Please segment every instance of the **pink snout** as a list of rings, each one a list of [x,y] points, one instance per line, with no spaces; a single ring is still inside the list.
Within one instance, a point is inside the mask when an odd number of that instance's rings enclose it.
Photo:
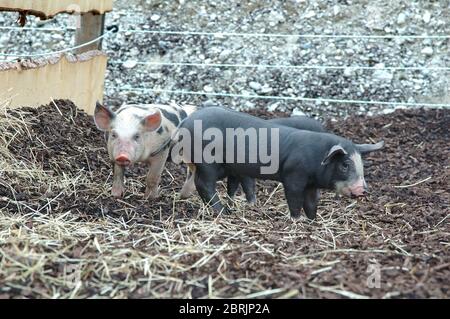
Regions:
[[[344,194],[348,196],[357,196],[355,197],[365,196],[367,192],[367,184],[364,182],[366,181],[358,181],[358,182],[345,188],[343,191]]]
[[[132,163],[131,162],[126,154],[119,154],[115,159],[116,164],[122,166],[128,166]]]
[[[364,186],[359,186],[355,187],[352,187],[349,189],[352,195],[355,196],[359,197],[361,196],[365,196],[366,192],[366,188],[365,190]]]

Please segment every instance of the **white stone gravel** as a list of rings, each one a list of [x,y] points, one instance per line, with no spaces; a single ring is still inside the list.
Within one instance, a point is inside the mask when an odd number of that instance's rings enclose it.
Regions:
[[[374,113],[387,107],[373,105],[353,105],[260,99],[248,99],[198,95],[132,92],[134,88],[195,91],[209,93],[223,92],[237,94],[261,95],[405,102],[450,103],[450,72],[431,70],[366,70],[347,68],[337,70],[325,69],[230,68],[224,67],[156,66],[136,64],[137,61],[161,62],[301,65],[415,67],[450,67],[449,39],[351,39],[301,38],[298,34],[423,35],[450,35],[450,10],[448,1],[412,1],[400,0],[323,1],[215,0],[210,1],[139,0],[117,1],[115,11],[107,15],[107,25],[118,24],[122,32],[107,37],[103,47],[110,56],[110,61],[123,61],[123,65],[109,63],[106,84],[106,103],[117,105],[125,102],[165,102],[169,100],[209,105],[219,103],[237,108],[264,107],[278,111],[288,110],[325,117],[344,116],[350,113]],[[72,44],[73,32],[0,31],[0,53],[43,52],[62,49]],[[126,29],[220,32],[293,34],[291,37],[243,37],[146,34],[125,32]],[[75,22],[74,17],[62,15],[46,23],[30,17],[27,26],[48,27],[63,27]],[[13,26],[18,15],[11,13],[0,13],[0,26]]]

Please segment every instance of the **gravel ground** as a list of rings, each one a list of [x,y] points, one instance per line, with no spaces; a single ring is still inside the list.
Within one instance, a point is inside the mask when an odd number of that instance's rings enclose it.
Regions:
[[[216,32],[262,33],[277,33],[294,35],[286,38],[266,37],[231,37],[158,35],[123,32],[109,37],[105,44],[105,49],[111,57],[106,80],[106,103],[116,105],[126,102],[164,102],[171,100],[200,104],[220,102],[235,108],[248,109],[257,107],[271,110],[296,111],[327,118],[355,113],[372,114],[381,110],[386,113],[392,111],[381,105],[344,104],[217,97],[202,95],[186,95],[132,91],[136,88],[197,91],[211,93],[257,94],[261,95],[405,102],[450,103],[449,85],[449,70],[387,70],[382,67],[439,67],[450,66],[449,39],[342,39],[301,38],[294,34],[427,35],[450,35],[450,1],[301,1],[236,1],[144,1],[116,1],[114,12],[107,15],[107,25],[118,24],[122,30],[133,29],[182,30]],[[21,33],[3,30],[0,36],[1,52],[39,52],[67,47],[71,41],[73,33],[25,31]],[[345,70],[207,67],[135,65],[134,61],[251,64],[364,66],[377,67],[377,70]],[[31,17],[27,26],[51,26],[60,27],[75,22],[64,15],[43,23]],[[17,14],[5,13],[0,16],[0,25],[13,26]]]

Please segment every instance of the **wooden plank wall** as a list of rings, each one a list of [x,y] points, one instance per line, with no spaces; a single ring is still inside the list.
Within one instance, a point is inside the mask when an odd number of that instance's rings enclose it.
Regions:
[[[99,51],[90,51],[76,56],[62,56],[58,58],[31,60],[20,62],[10,62],[0,63],[0,99],[3,101],[8,100],[9,107],[20,107],[27,106],[36,107],[49,103],[54,99],[68,99],[72,101],[81,109],[92,115],[97,101],[103,101],[104,83],[107,61],[107,55]]]
[[[113,7],[113,0],[0,0],[0,11],[17,11],[22,12],[26,11],[26,13],[38,16],[43,19],[51,18],[59,13],[73,13],[75,9],[81,13],[93,12],[100,14],[111,11]]]

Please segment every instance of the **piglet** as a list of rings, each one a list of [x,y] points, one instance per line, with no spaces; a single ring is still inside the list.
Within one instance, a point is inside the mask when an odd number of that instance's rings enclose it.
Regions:
[[[323,126],[318,120],[305,116],[290,116],[292,117],[275,118],[266,120],[272,123],[298,129],[325,133],[327,132]],[[230,198],[233,198],[240,184],[241,185],[248,202],[252,204],[256,202],[256,186],[255,179],[245,176],[227,176],[227,193]],[[364,154],[381,149],[384,143],[379,143],[374,146],[362,144],[357,144],[357,147],[361,154]],[[317,198],[320,196],[317,193]]]
[[[301,130],[275,124],[253,116],[221,107],[210,107],[193,112],[181,125],[174,138],[177,142],[175,150],[179,152],[184,162],[188,163],[195,175],[194,180],[196,189],[204,202],[219,212],[226,210],[219,200],[216,190],[216,184],[218,180],[227,176],[243,176],[268,180],[281,181],[292,218],[299,218],[302,208],[309,219],[314,219],[317,211],[318,189],[329,189],[348,196],[363,196],[367,187],[365,180],[361,153],[380,149],[384,143],[359,145],[333,134]]]
[[[158,194],[158,187],[163,169],[168,158],[171,138],[172,133],[186,117],[196,109],[192,106],[182,107],[176,104],[166,105],[147,104],[131,105],[124,105],[115,111],[97,102],[94,115],[94,120],[98,129],[107,133],[107,148],[110,159],[113,164],[113,175],[112,196],[117,197],[122,197],[125,191],[124,180],[124,169],[136,163],[143,162],[148,164],[149,168],[146,180],[146,187],[145,198],[156,198]]]

